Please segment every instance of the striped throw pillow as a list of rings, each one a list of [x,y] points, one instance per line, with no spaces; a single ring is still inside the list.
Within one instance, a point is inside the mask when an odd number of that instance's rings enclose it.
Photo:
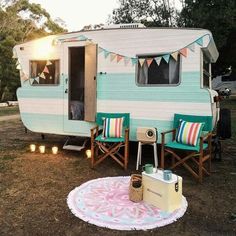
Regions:
[[[103,132],[103,137],[106,138],[110,137],[115,138],[120,138],[122,137],[123,127],[123,123],[124,117],[120,117],[122,118],[106,118],[104,119]]]
[[[189,122],[182,120],[180,120],[180,124],[176,135],[176,142],[189,145],[196,146],[198,145],[199,141],[199,137],[201,133],[204,123],[197,123]]]

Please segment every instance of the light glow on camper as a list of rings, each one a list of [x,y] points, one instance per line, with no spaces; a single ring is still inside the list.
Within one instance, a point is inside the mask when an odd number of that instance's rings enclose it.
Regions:
[[[34,57],[38,59],[45,60],[52,58],[52,55],[54,48],[52,44],[52,40],[47,38],[46,39],[42,39],[38,41],[35,42],[33,46],[33,53]]]

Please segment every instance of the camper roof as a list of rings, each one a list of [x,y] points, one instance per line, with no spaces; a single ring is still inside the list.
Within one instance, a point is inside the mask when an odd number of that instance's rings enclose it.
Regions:
[[[162,54],[177,51],[191,44],[200,38],[203,38],[203,45],[202,47],[206,55],[212,63],[217,60],[219,54],[210,31],[203,29],[170,28],[144,28],[140,25],[134,28],[130,27],[121,27],[105,29],[82,31],[68,33],[64,34],[49,36],[48,37],[50,40],[67,38],[66,39],[82,36],[89,39],[93,42],[98,44],[101,47],[108,50],[110,52],[114,52],[121,55],[131,57],[135,57],[138,55],[142,55],[146,54],[151,55]],[[17,46],[19,47],[34,44],[35,40]],[[37,41],[44,40],[45,38],[36,40]]]

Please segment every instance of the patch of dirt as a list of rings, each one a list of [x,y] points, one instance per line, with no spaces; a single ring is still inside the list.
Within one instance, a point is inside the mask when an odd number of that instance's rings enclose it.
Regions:
[[[90,167],[90,160],[86,158],[85,151],[77,152],[61,150],[66,138],[62,136],[47,135],[43,141],[40,134],[30,132],[26,133],[20,120],[1,121],[0,124],[0,225],[0,235],[6,236],[15,235],[19,236],[46,235],[68,236],[83,235],[149,235],[236,235],[236,221],[235,217],[236,209],[236,156],[235,137],[222,142],[223,148],[222,161],[214,161],[212,165],[213,172],[211,176],[204,178],[203,184],[196,183],[192,176],[181,168],[177,169],[177,173],[183,176],[183,193],[186,197],[189,205],[184,216],[174,223],[157,229],[145,231],[119,231],[98,227],[87,223],[74,216],[67,206],[66,200],[68,194],[72,189],[89,180],[102,177],[128,175],[135,172],[137,145],[132,142],[129,168],[126,172],[110,159],[104,162],[93,171]],[[46,145],[47,154],[30,153],[28,148],[31,143]],[[143,152],[145,162],[153,162],[152,149],[147,147]],[[59,155],[52,155],[49,150],[54,144],[59,147]]]

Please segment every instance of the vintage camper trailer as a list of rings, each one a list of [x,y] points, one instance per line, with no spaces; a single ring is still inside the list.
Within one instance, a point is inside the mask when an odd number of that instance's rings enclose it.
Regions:
[[[17,94],[22,121],[28,129],[35,132],[90,137],[90,128],[94,126],[96,112],[129,112],[131,117],[130,140],[136,141],[136,127],[156,127],[159,132],[171,128],[174,113],[178,113],[213,116],[216,120],[217,109],[213,97],[218,94],[211,89],[211,64],[217,60],[218,54],[212,35],[208,30],[200,29],[152,28],[146,28],[141,25],[120,25],[98,30],[73,32],[61,35],[50,36],[18,45],[14,47],[14,56],[18,58],[17,67],[20,71],[21,81],[21,87],[17,90]]]

